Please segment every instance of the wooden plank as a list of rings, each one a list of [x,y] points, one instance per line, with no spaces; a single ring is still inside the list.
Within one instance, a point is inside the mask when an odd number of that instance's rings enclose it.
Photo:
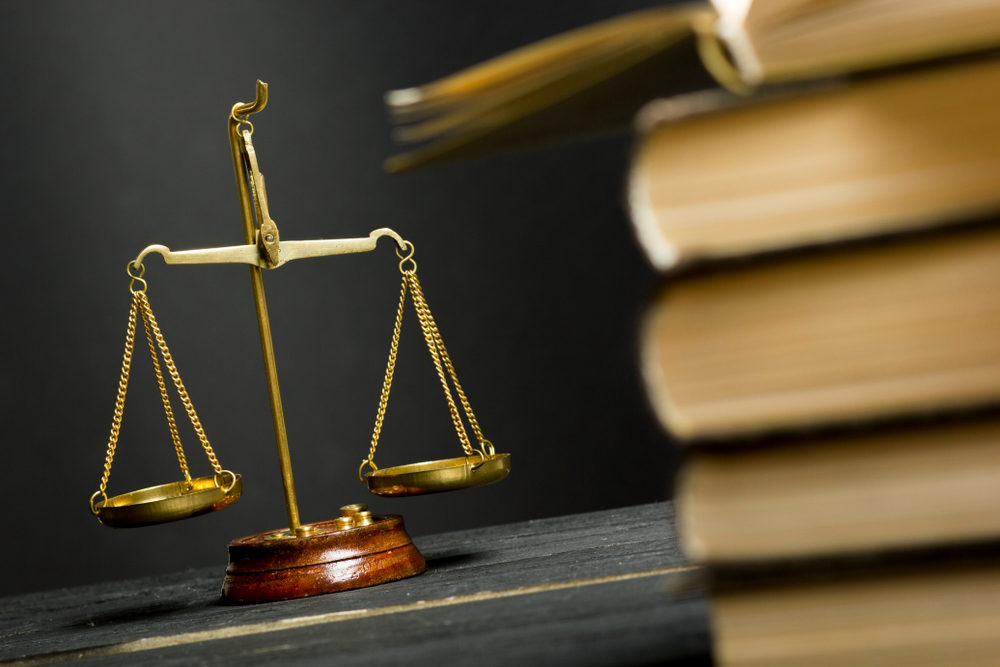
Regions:
[[[91,657],[109,663],[182,664],[195,655],[207,665],[235,661],[258,664],[336,660],[340,664],[449,661],[498,663],[521,659],[547,663],[602,664],[708,660],[707,604],[703,594],[677,591],[678,582],[693,571],[677,551],[671,504],[656,504],[437,535],[415,540],[428,562],[428,572],[418,577],[370,588],[278,603],[232,607],[219,603],[220,570],[195,570],[167,576],[11,597],[0,599],[0,660],[37,664]]]

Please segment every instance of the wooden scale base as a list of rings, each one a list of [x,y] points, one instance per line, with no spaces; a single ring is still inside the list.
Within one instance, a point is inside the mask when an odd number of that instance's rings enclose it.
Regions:
[[[338,519],[301,526],[299,534],[290,533],[288,529],[275,530],[234,540],[228,545],[229,561],[222,591],[223,600],[234,603],[249,603],[285,600],[381,584],[420,574],[426,570],[425,561],[405,530],[402,517],[395,515],[372,516],[363,506],[347,506],[341,510],[343,516]]]

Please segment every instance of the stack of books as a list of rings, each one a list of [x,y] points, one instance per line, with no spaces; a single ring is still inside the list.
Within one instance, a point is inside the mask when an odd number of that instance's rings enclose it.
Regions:
[[[714,0],[648,10],[562,35],[418,88],[394,91],[386,98],[406,151],[386,162],[392,171],[593,130],[635,101],[634,76],[680,80],[664,65],[692,48],[719,85],[699,93],[696,76],[639,112],[640,135],[628,180],[628,203],[638,241],[664,281],[649,303],[639,341],[642,370],[652,405],[664,426],[689,453],[677,484],[678,531],[686,554],[709,574],[716,661],[721,665],[1000,665],[1000,162],[1000,0]]]
[[[847,83],[809,87],[749,100],[714,92],[654,102],[641,116],[642,132],[629,179],[629,200],[637,237],[652,263],[669,274],[648,308],[640,337],[641,365],[651,402],[665,427],[690,451],[677,485],[678,531],[686,554],[710,573],[716,659],[722,665],[1000,664],[1000,550],[990,545],[1000,542],[1000,418],[990,407],[1000,403],[1000,101],[1000,58],[989,56],[923,65]]]

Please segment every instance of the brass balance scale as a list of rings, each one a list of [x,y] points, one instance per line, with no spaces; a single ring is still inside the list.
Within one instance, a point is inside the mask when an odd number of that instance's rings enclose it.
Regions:
[[[245,245],[174,252],[162,245],[150,245],[126,265],[132,295],[121,374],[104,468],[98,490],[90,499],[90,509],[105,526],[138,527],[183,519],[225,508],[240,498],[243,481],[240,475],[223,468],[210,444],[178,372],[147,297],[144,260],[152,253],[161,255],[166,264],[204,264],[225,263],[249,265],[287,510],[288,527],[232,540],[222,595],[227,601],[242,603],[287,599],[373,585],[420,574],[427,568],[398,515],[373,515],[364,504],[346,505],[337,519],[309,524],[300,523],[261,270],[277,268],[291,260],[372,251],[381,237],[393,239],[402,281],[390,350],[368,455],[362,461],[357,475],[373,495],[396,497],[448,491],[485,485],[506,478],[510,469],[510,454],[498,453],[485,437],[463,390],[417,277],[413,245],[389,228],[374,229],[367,238],[280,241],[277,224],[270,218],[264,182],[251,139],[253,127],[248,117],[263,110],[267,101],[267,84],[258,80],[255,102],[234,104],[229,119],[228,128],[246,241]],[[407,294],[412,301],[444,394],[464,456],[379,469],[373,462],[392,384]],[[140,319],[183,480],[108,497],[107,488],[121,426],[137,327]],[[160,357],[213,470],[213,475],[192,478],[178,432]],[[475,439],[474,445],[462,420],[463,413]]]

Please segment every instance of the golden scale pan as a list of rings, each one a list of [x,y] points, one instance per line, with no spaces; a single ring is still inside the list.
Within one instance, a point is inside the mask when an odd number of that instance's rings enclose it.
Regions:
[[[229,484],[222,482],[218,474],[158,485],[134,491],[94,503],[94,512],[102,524],[111,527],[136,527],[159,524],[192,517],[222,509],[232,504],[240,497],[242,490],[241,476],[225,470],[223,476],[229,476]]]
[[[379,469],[366,475],[363,479],[371,492],[376,495],[389,497],[418,495],[471,488],[485,485],[505,479],[510,471],[510,455],[506,453],[488,454],[484,457],[459,457],[421,462]]]

